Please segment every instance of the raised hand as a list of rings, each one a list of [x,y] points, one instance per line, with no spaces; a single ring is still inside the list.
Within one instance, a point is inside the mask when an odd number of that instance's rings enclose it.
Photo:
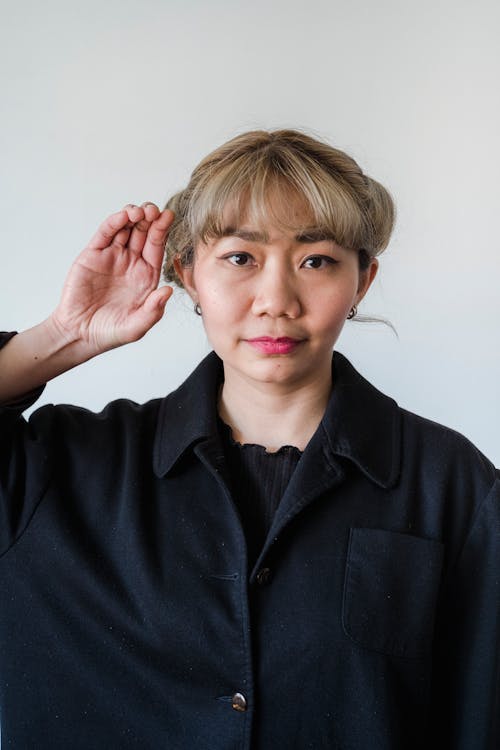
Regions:
[[[51,317],[51,322],[69,343],[77,341],[88,347],[90,356],[139,339],[162,317],[165,305],[172,292],[169,286],[158,287],[166,238],[174,217],[173,211],[161,211],[153,203],[146,203],[141,206],[129,205],[106,219],[87,246],[74,262],[67,277],[60,302]]]

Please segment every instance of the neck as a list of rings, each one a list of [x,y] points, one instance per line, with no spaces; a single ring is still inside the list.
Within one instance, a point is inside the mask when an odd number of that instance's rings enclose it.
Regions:
[[[299,386],[277,387],[273,384],[249,381],[225,367],[225,380],[221,390],[219,402],[219,414],[223,421],[230,426],[235,440],[243,444],[252,443],[264,446],[268,452],[277,451],[282,445],[292,445],[303,451],[317,428],[324,414],[331,391],[331,369],[318,375],[312,382]]]

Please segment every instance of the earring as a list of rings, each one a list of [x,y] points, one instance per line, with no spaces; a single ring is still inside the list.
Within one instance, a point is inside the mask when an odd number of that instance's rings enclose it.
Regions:
[[[194,311],[197,315],[201,316],[202,314],[201,308],[199,304],[200,303],[195,303],[194,307]]]
[[[354,318],[357,314],[358,310],[356,305],[354,305],[351,309],[347,317],[348,320],[350,320]]]

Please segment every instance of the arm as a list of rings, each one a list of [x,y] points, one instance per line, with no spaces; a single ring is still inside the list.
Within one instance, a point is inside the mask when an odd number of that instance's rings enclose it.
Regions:
[[[500,745],[500,472],[497,472],[497,479],[478,511],[461,553],[444,586],[442,611],[438,623],[438,638],[436,647],[432,727],[437,747],[458,750],[496,750]]]
[[[13,400],[62,373],[108,350],[140,339],[162,316],[165,305],[172,292],[171,287],[158,287],[165,242],[174,214],[168,210],[161,212],[155,204],[148,203],[140,207],[130,205],[109,217],[103,222],[89,244],[73,263],[65,283],[60,302],[52,314],[40,324],[13,337],[0,351],[0,403]]]

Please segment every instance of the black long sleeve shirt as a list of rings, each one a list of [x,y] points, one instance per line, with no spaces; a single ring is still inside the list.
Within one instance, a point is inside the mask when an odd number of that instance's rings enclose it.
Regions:
[[[92,749],[247,750],[422,750],[493,750],[499,746],[500,696],[500,479],[493,465],[461,435],[405,411],[362,378],[342,355],[335,353],[332,362],[333,392],[322,422],[295,467],[255,561],[247,554],[247,542],[232,492],[226,480],[217,423],[216,396],[222,375],[221,361],[212,352],[174,394],[140,405],[120,399],[98,414],[71,406],[44,406],[24,422],[20,403],[0,411],[0,704],[3,750],[84,750]]]

